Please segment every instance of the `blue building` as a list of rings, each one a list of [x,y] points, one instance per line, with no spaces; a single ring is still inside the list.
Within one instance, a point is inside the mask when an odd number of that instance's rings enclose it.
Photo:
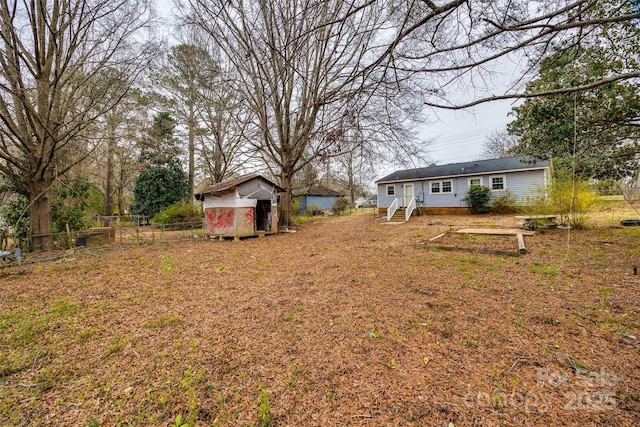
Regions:
[[[297,192],[297,196],[300,202],[299,213],[304,213],[309,212],[311,213],[331,210],[335,204],[340,198],[345,197],[345,195],[337,191],[321,186],[312,186]]]

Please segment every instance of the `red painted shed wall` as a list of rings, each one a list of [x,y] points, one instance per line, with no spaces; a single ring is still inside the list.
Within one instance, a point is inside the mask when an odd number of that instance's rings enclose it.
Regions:
[[[249,207],[233,208],[224,208],[219,207],[215,208],[206,208],[204,212],[204,232],[209,235],[228,236],[249,236],[255,234],[254,217],[254,208]]]

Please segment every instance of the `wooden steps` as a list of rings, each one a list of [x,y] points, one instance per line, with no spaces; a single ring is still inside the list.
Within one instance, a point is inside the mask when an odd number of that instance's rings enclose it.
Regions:
[[[391,218],[388,222],[393,222],[397,223],[400,222],[405,222],[405,209],[399,209],[397,210],[396,210]]]

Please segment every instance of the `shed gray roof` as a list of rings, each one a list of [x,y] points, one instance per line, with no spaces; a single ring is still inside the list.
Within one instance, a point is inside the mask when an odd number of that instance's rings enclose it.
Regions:
[[[218,183],[213,184],[201,192],[194,195],[197,200],[204,200],[204,195],[219,194],[223,194],[232,191],[234,191],[237,186],[253,179],[259,179],[268,183],[276,189],[276,192],[283,192],[283,190],[273,182],[259,174],[253,173],[251,174],[244,175]]]
[[[499,172],[530,170],[549,168],[549,161],[526,156],[515,156],[513,157],[475,161],[434,166],[396,171],[380,179],[375,183],[387,183],[409,181],[424,179],[429,179],[487,174]]]

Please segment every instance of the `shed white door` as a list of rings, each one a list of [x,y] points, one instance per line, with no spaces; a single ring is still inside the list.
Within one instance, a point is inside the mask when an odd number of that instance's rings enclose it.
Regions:
[[[408,206],[411,200],[414,196],[414,185],[412,184],[404,184],[404,202],[403,206],[406,207]]]

